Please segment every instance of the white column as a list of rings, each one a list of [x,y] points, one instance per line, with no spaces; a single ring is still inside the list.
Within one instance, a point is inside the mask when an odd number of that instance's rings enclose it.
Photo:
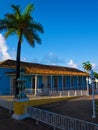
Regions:
[[[77,96],[77,90],[74,91],[74,96]]]
[[[35,75],[35,96],[37,96],[37,75]]]
[[[70,97],[70,90],[68,90],[68,97]]]
[[[96,118],[96,114],[95,105],[95,95],[94,91],[95,85],[95,78],[93,70],[90,71],[90,76],[92,89],[92,101],[93,109],[93,113],[92,118]]]
[[[92,118],[96,118],[96,117],[95,104],[95,98],[94,89],[95,85],[93,80],[91,81],[92,89],[92,101],[93,109],[93,113]]]
[[[97,84],[97,79],[95,79],[96,87],[96,89],[98,89]]]

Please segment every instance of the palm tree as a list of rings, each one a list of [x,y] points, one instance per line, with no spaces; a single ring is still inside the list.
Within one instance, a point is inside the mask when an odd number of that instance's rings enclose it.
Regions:
[[[6,38],[12,34],[16,34],[18,37],[17,53],[16,60],[16,82],[15,97],[19,94],[19,90],[17,86],[17,79],[19,78],[20,74],[20,64],[21,48],[21,43],[22,43],[24,38],[26,39],[30,46],[34,47],[35,46],[35,42],[40,43],[41,43],[41,40],[38,34],[38,32],[42,33],[44,32],[43,29],[42,25],[39,23],[34,21],[33,16],[32,18],[31,13],[34,9],[34,5],[32,4],[31,4],[27,5],[27,6],[23,12],[21,11],[20,6],[12,5],[11,6],[13,9],[13,13],[7,14],[5,15],[4,19],[0,19],[0,30],[5,32],[4,33],[5,38]]]
[[[85,71],[86,70],[88,72],[90,72],[92,68],[92,64],[88,61],[87,62],[83,62],[82,65]],[[89,77],[87,77],[87,93],[89,96]]]
[[[92,69],[92,66],[90,62],[88,61],[86,62],[84,62],[82,63],[84,70],[89,71]]]

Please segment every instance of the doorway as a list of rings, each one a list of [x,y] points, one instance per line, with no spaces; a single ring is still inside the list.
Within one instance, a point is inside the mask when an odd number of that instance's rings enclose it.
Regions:
[[[35,78],[33,76],[32,81],[32,89],[35,89]]]

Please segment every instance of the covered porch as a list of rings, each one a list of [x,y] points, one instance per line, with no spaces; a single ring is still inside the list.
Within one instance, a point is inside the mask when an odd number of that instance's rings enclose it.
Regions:
[[[25,75],[26,83],[26,88],[25,90],[27,95],[44,96],[55,96],[64,95],[62,96],[67,95],[67,96],[74,95],[82,95],[83,93],[87,94],[88,92],[87,86],[86,77],[82,76],[78,76],[70,75],[71,76],[65,75],[40,75],[36,74],[34,75]],[[11,80],[11,94],[14,94],[15,82],[15,78],[12,77]]]

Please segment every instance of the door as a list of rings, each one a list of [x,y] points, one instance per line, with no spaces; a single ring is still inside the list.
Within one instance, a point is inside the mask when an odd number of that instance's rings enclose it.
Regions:
[[[35,89],[35,78],[32,78],[32,89]]]
[[[43,76],[43,86],[44,88],[48,88],[48,80],[47,76]]]

